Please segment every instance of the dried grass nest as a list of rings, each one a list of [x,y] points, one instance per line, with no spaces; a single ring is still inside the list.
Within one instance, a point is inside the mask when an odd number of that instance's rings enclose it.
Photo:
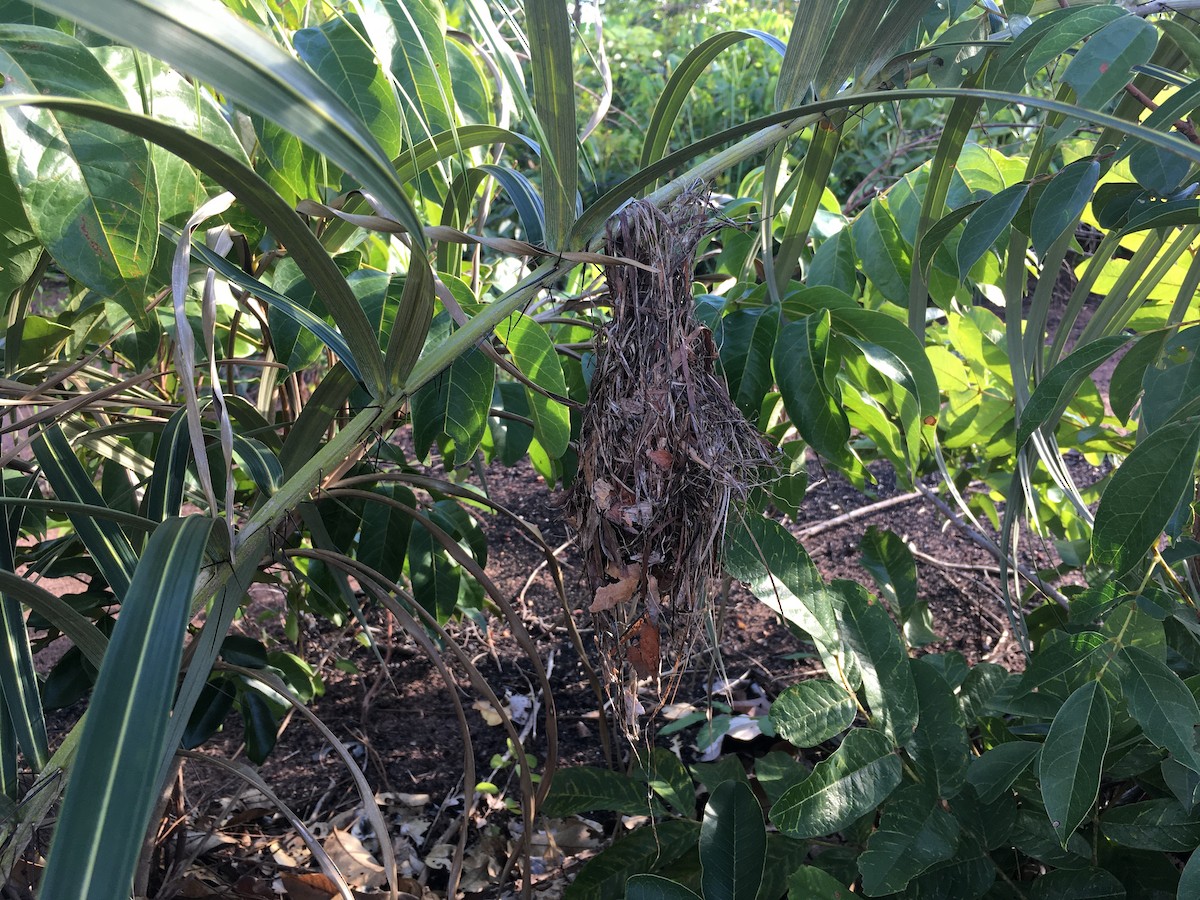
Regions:
[[[708,192],[698,185],[665,209],[638,200],[608,222],[605,253],[647,263],[653,270],[610,264],[605,271],[612,317],[597,339],[596,362],[579,441],[580,473],[564,503],[569,524],[576,530],[593,599],[590,607],[606,677],[627,734],[637,734],[639,679],[652,678],[669,699],[686,664],[707,631],[704,623],[711,614],[710,593],[720,570],[725,523],[773,461],[769,447],[732,401],[725,383],[716,373],[717,351],[711,332],[694,318],[693,267],[699,242],[710,230]]]

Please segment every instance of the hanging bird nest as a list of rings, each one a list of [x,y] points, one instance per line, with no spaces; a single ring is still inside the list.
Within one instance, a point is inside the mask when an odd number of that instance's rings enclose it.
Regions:
[[[579,441],[580,473],[565,501],[568,521],[576,530],[593,599],[590,606],[609,689],[630,738],[638,734],[638,682],[648,678],[666,699],[707,629],[710,593],[721,567],[724,528],[731,509],[744,501],[770,460],[768,446],[731,400],[725,382],[716,373],[718,356],[711,332],[694,318],[693,269],[698,244],[710,229],[708,192],[698,185],[663,211],[647,202],[635,202],[608,223],[606,253],[647,263],[654,271],[614,264],[605,268],[612,318],[597,339],[596,361]]]

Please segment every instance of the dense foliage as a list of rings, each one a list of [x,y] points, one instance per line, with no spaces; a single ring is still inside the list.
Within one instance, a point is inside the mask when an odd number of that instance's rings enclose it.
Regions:
[[[451,666],[498,710],[503,705],[443,628],[459,616],[505,617],[543,690],[550,686],[520,618],[490,580],[477,511],[495,504],[468,479],[475,461],[529,459],[550,486],[573,481],[594,335],[607,320],[597,282],[605,222],[634,197],[662,206],[703,180],[727,199],[698,271],[694,313],[711,331],[732,401],[778,450],[779,469],[726,524],[724,566],[816,649],[826,674],[787,689],[764,722],[794,749],[761,757],[749,774],[735,758],[689,771],[668,751],[643,749],[628,772],[554,769],[554,716],[541,780],[507,717],[526,837],[540,815],[609,810],[653,819],[589,863],[568,891],[571,897],[757,897],[884,896],[1190,897],[1200,893],[1199,543],[1194,533],[1200,385],[1200,204],[1197,199],[1200,28],[1179,3],[813,0],[750,11],[735,7],[626,9],[536,0],[515,11],[483,1],[9,0],[1,5],[0,295],[6,303],[0,587],[0,784],[6,804],[0,871],[10,872],[44,822],[55,820],[41,896],[146,896],[145,833],[182,754],[204,743],[236,708],[252,763],[270,754],[281,718],[322,690],[309,659],[228,633],[256,580],[283,585],[292,632],[306,615],[369,629],[363,602],[382,604],[446,677],[447,701],[465,722]],[[806,454],[868,486],[872,460],[887,461],[905,484],[935,474],[949,512],[995,540],[1024,672],[922,651],[936,626],[918,592],[911,552],[894,534],[874,533],[863,552],[877,587],[824,581],[785,523],[804,497]],[[1032,574],[1017,559],[1022,522],[1059,549],[1060,570]],[[88,715],[53,748],[43,712],[87,697]],[[1063,459],[1068,451],[1115,465],[1103,481],[1080,489]],[[390,439],[404,422],[420,462],[436,451],[446,474],[431,478]],[[43,679],[32,654],[63,635],[72,647]],[[1079,279],[1048,328],[1059,272],[1068,265]],[[55,597],[38,579],[78,575],[86,591]],[[357,766],[348,758],[376,833],[387,827]],[[1106,397],[1088,376],[1119,355]],[[467,834],[465,816],[448,888],[455,891]],[[466,784],[478,781],[465,728]]]

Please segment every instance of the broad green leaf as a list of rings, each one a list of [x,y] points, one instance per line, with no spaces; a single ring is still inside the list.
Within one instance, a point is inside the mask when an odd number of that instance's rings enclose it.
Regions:
[[[1182,871],[1178,887],[1178,897],[1200,896],[1200,854],[1192,853]]]
[[[860,563],[873,578],[899,619],[903,621],[905,611],[917,603],[917,573],[914,559],[908,546],[900,536],[891,531],[881,531],[873,524],[866,531],[860,543]]]
[[[357,16],[349,16],[297,31],[292,37],[292,43],[298,55],[366,125],[390,158],[398,154],[401,143],[401,124],[395,96],[384,72],[377,63],[371,48],[365,42],[363,23]],[[306,199],[319,199],[312,195]]]
[[[615,842],[612,846],[588,861],[563,894],[564,900],[617,900],[625,895],[626,885],[632,876],[649,873],[672,862],[696,846],[700,826],[697,822],[673,820],[637,829],[631,834]]]
[[[647,814],[652,807],[644,785],[628,777],[609,770],[586,766],[573,766],[557,773],[543,805],[545,815],[560,817],[586,812],[611,811],[629,815]]]
[[[934,865],[953,857],[958,841],[959,827],[954,818],[940,806],[937,793],[924,784],[911,784],[894,793],[884,808],[878,829],[873,832],[858,863],[862,878],[863,893],[867,896],[880,896],[902,891],[912,879]]]
[[[956,250],[959,279],[965,280],[969,272],[983,255],[996,244],[999,237],[1010,224],[1028,194],[1029,188],[1028,183],[1019,183],[1003,190],[984,201],[971,216],[964,229]]]
[[[898,745],[906,744],[912,736],[919,715],[917,691],[906,650],[898,632],[885,607],[855,582],[839,581],[834,585],[840,589],[841,604],[837,609],[843,639],[856,658],[863,678],[863,689],[873,722]]]
[[[1122,846],[1134,849],[1181,853],[1192,852],[1200,843],[1200,817],[1193,813],[1189,813],[1173,799],[1157,799],[1113,807],[1100,816],[1100,831],[1109,839]]]
[[[10,111],[3,121],[2,132],[10,170],[31,228],[65,272],[93,290],[120,301],[122,308],[139,322],[145,322],[145,298],[157,246],[158,203],[155,177],[148,149],[142,141],[116,127],[98,124],[83,128],[75,117],[58,111],[25,109]],[[28,26],[6,26],[0,30],[0,70],[8,92],[58,94],[125,107],[124,95],[96,58],[78,41],[60,32]]]
[[[414,599],[426,610],[437,617],[439,624],[447,621],[457,606],[462,576],[461,570],[449,556],[443,546],[425,525],[420,522],[414,522],[409,536],[407,556]]]
[[[22,206],[16,185],[12,178],[2,142],[0,142],[0,308],[5,308],[10,296],[35,274],[42,251],[42,245],[32,228]]]
[[[1141,342],[1147,344],[1145,355],[1139,354],[1139,362],[1145,365],[1142,381],[1143,395],[1140,413],[1142,437],[1192,410],[1197,396],[1200,392],[1200,327],[1194,326],[1182,329],[1163,344],[1153,340],[1151,334]],[[1152,366],[1147,365],[1156,360],[1161,346],[1162,362]]]
[[[851,229],[842,229],[819,245],[814,255],[806,276],[806,285],[811,287],[825,285],[836,289],[851,297],[857,290],[856,259]]]
[[[713,336],[719,350],[721,362],[731,397],[746,416],[752,420],[758,414],[765,396],[772,389],[774,382],[771,367],[772,354],[779,328],[779,314],[776,308],[734,310],[719,320]]]
[[[779,736],[800,748],[814,747],[838,735],[852,724],[857,712],[857,705],[854,698],[846,692],[845,688],[831,681],[820,679],[809,679],[786,688],[771,706],[770,717]]]
[[[547,250],[567,249],[567,237],[575,221],[577,182],[577,132],[570,24],[567,6],[559,0],[526,0],[526,25],[529,34],[533,88],[533,103],[548,142],[542,148],[542,162],[544,166],[543,195],[546,204]]]
[[[1149,145],[1140,144],[1131,151],[1129,159],[1130,170],[1138,184],[1159,197],[1165,197],[1174,193],[1182,183],[1191,168],[1187,161]]]
[[[655,747],[650,752],[648,761],[640,754],[633,772],[634,777],[643,779],[657,795],[663,798],[680,814],[689,817],[695,816],[696,807],[696,790],[691,778],[680,759],[673,752],[661,747]],[[642,796],[643,808],[646,797]]]
[[[806,864],[794,871],[788,878],[788,900],[846,900],[850,895],[849,887],[821,869]]]
[[[412,410],[414,447],[419,456],[424,457],[435,439],[443,433],[454,441],[453,451],[447,454],[446,464],[457,467],[468,462],[478,447],[486,427],[494,381],[494,367],[481,351],[473,349],[456,358],[450,367],[413,395]]]
[[[560,361],[549,336],[541,325],[518,311],[496,329],[497,336],[507,347],[514,363],[524,376],[546,391],[558,397],[567,397],[567,388]],[[535,433],[542,446],[552,459],[557,459],[566,452],[570,438],[571,427],[569,410],[565,405],[540,393],[527,388],[527,398],[534,424]]]
[[[851,335],[885,349],[901,362],[910,374],[915,388],[904,385],[918,399],[922,415],[937,415],[940,409],[941,401],[937,379],[921,342],[914,333],[901,322],[879,311],[855,307],[831,310],[831,324],[834,331],[847,336]]]
[[[702,866],[702,884],[704,897],[723,897],[732,900],[755,900],[762,880],[766,856],[767,836],[760,806],[749,786],[731,780],[719,785],[713,792],[706,806],[700,832],[699,847]]]
[[[1114,335],[1095,340],[1073,350],[1067,357],[1056,364],[1039,382],[1022,411],[1017,436],[1017,447],[1021,448],[1038,429],[1046,425],[1054,425],[1056,420],[1088,376],[1105,361],[1130,342],[1123,335]]]
[[[830,320],[828,312],[822,312],[785,326],[779,335],[774,352],[775,376],[789,416],[806,442],[818,453],[834,462],[846,462],[849,456],[846,444],[850,436],[849,422],[830,383],[838,361],[830,358]]]
[[[1141,727],[1147,738],[1173,755],[1178,762],[1200,774],[1200,753],[1197,748],[1196,728],[1200,721],[1200,708],[1192,694],[1177,675],[1161,661],[1146,651],[1136,647],[1123,647],[1119,656],[1130,670],[1121,681],[1122,692],[1130,714]]]
[[[756,760],[754,770],[755,780],[765,795],[769,804],[773,804],[789,789],[808,777],[809,769],[788,752],[782,751],[770,751],[764,756]],[[767,877],[771,874],[768,870],[764,876],[764,888]]]
[[[761,516],[750,516],[731,528],[727,535],[725,565],[730,575],[744,583],[755,597],[809,635],[828,654],[837,654],[840,645],[833,606],[833,597],[813,563],[795,538],[779,523]]]
[[[1041,744],[1030,741],[1009,741],[992,748],[973,760],[967,773],[966,779],[975,789],[982,803],[991,803],[1005,793],[1027,769],[1040,750]]]
[[[882,296],[898,305],[907,307],[909,298],[909,282],[911,275],[910,250],[901,235],[895,219],[885,204],[877,199],[859,214],[851,228],[855,248],[865,274]]]
[[[1139,563],[1156,543],[1183,495],[1191,489],[1197,453],[1200,448],[1200,421],[1185,420],[1165,425],[1142,439],[1116,471],[1101,497],[1092,537],[1092,554],[1097,563],[1111,567],[1118,576],[1123,575]]]
[[[1131,70],[1136,66],[1149,62],[1157,45],[1157,32],[1153,25],[1139,17],[1126,15],[1114,20],[1092,35],[1072,59],[1063,75],[1063,80],[1073,88],[1079,105],[1086,108],[1100,108],[1129,82]]]
[[[818,837],[837,833],[866,813],[875,809],[891,794],[902,779],[901,759],[894,753],[892,741],[879,732],[865,727],[849,732],[838,749],[828,758],[817,765],[808,779],[787,791],[770,810],[770,819],[782,832],[796,838]]]
[[[413,521],[410,515],[386,502],[368,502],[363,506],[362,525],[357,554],[358,561],[390,581],[399,581],[407,551]],[[418,508],[414,493],[403,485],[392,483],[383,483],[373,487],[373,492],[411,508]]]
[[[1083,159],[1068,165],[1058,172],[1041,193],[1034,209],[1030,229],[1030,237],[1039,254],[1045,254],[1050,247],[1068,228],[1072,227],[1090,201],[1100,175],[1100,162],[1092,159]]]
[[[1105,754],[1108,748],[1111,726],[1107,696],[1099,682],[1090,682],[1075,691],[1055,716],[1040,756],[1039,771],[1042,798],[1054,829],[1064,847],[1068,839],[1090,813],[1098,795]]]
[[[955,797],[962,787],[971,759],[969,743],[955,695],[946,680],[927,658],[910,660],[910,667],[916,687],[919,706],[919,719],[909,748],[921,779],[941,798]]]
[[[1125,900],[1127,893],[1124,885],[1108,869],[1086,868],[1064,868],[1041,874],[1032,884],[1029,895],[1032,900]]]
[[[625,896],[626,900],[700,900],[700,896],[679,883],[663,877],[655,875],[642,874],[633,876],[628,880]]]
[[[70,896],[120,897],[128,894],[160,787],[146,781],[158,769],[174,694],[191,600],[213,520],[197,516],[184,519],[169,519],[151,537],[127,591],[106,659],[98,678],[49,855],[40,895],[47,897]]]

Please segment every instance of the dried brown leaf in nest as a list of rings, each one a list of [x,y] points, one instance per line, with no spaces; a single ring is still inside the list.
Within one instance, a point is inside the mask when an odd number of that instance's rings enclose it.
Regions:
[[[692,289],[695,251],[708,229],[708,193],[698,185],[663,211],[646,202],[635,202],[609,222],[605,253],[645,262],[652,271],[625,265],[608,265],[605,271],[613,317],[598,338],[596,364],[580,437],[580,475],[566,500],[568,519],[577,532],[594,601],[590,607],[611,689],[627,707],[635,707],[637,677],[678,675],[695,647],[709,609],[710,582],[719,573],[725,524],[732,507],[744,501],[763,466],[771,464],[768,447],[731,400],[725,382],[716,374],[717,352],[710,331],[695,319]],[[626,731],[637,734],[637,716],[625,709]]]

